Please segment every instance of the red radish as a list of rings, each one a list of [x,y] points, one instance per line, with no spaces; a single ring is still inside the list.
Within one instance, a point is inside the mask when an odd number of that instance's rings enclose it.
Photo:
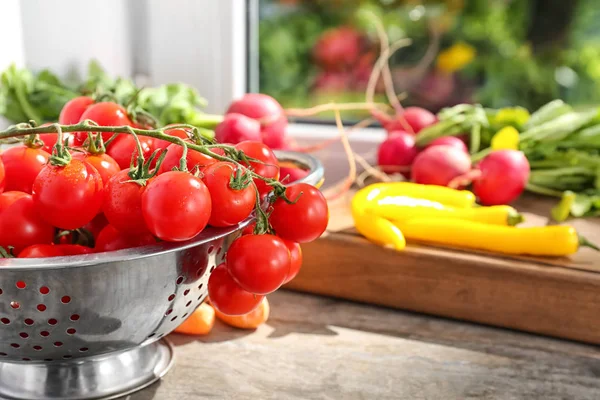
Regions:
[[[344,72],[321,72],[315,79],[314,90],[318,92],[333,93],[346,91],[350,87],[352,80],[352,76]]]
[[[416,107],[407,107],[403,112],[391,117],[385,114],[378,112],[373,113],[374,117],[380,122],[389,134],[397,130],[409,131],[412,130],[412,133],[416,134],[423,129],[438,122],[437,116],[424,108]]]
[[[415,139],[413,135],[404,131],[399,130],[391,133],[389,137],[380,146],[378,152],[378,164],[385,173],[401,172],[407,178],[410,174],[407,170],[413,162],[418,153],[418,150],[415,144]]]
[[[491,153],[482,160],[476,167],[480,172],[479,176],[473,183],[473,191],[483,205],[495,205],[508,204],[519,197],[528,181],[530,172],[530,166],[523,152],[515,150],[499,150]]]
[[[338,71],[343,70],[351,66],[357,62],[360,56],[361,48],[361,34],[351,27],[342,26],[325,31],[318,40],[313,49],[313,56],[316,62],[325,69],[329,71]]]
[[[458,148],[468,154],[468,149],[464,141],[457,137],[451,136],[443,136],[445,137],[440,137],[434,140],[427,145],[426,148],[442,145],[446,145]]]
[[[246,140],[257,141],[262,141],[261,131],[261,127],[259,122],[242,114],[234,113],[225,114],[224,120],[215,128],[215,137],[218,143],[223,143],[236,144]]]
[[[262,142],[273,149],[279,149],[283,147],[285,143],[285,131],[288,122],[283,109],[279,103],[272,97],[264,94],[256,93],[247,93],[242,98],[232,102],[225,114],[238,113],[257,120],[261,123]]]
[[[463,151],[453,146],[443,145],[428,148],[423,151],[416,157],[412,166],[412,178],[414,182],[422,184],[428,184],[446,186],[454,179],[465,174],[471,170],[471,161],[469,155]]]

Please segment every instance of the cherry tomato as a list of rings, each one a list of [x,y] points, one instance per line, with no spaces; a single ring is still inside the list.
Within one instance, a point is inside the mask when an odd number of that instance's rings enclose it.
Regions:
[[[59,116],[58,122],[63,125],[68,125],[77,124],[81,119],[82,114],[88,109],[88,107],[94,103],[94,101],[91,97],[81,96],[72,99],[65,104],[62,109]]]
[[[176,144],[170,144],[167,148],[167,153],[159,169],[159,174],[171,171],[175,168],[179,168],[179,162],[183,153],[183,146]],[[196,168],[202,170],[207,166],[217,162],[218,161],[195,150],[188,149],[186,158],[188,170],[194,172]]]
[[[250,185],[242,189],[233,189],[230,185],[233,176],[235,176],[238,166],[229,162],[218,162],[206,168],[205,167],[203,181],[209,190],[211,198],[212,210],[208,225],[219,227],[234,226],[249,216],[255,206],[256,198],[254,187]]]
[[[208,285],[208,292],[211,305],[220,312],[227,315],[243,315],[248,313],[255,309],[260,303],[265,296],[260,295],[256,295],[246,291],[239,286],[231,277],[225,264],[221,264],[213,271],[209,278]]]
[[[302,265],[302,251],[299,243],[283,239],[282,239],[288,249],[290,253],[290,268],[287,276],[283,284],[285,284],[291,281],[298,273]]]
[[[97,170],[87,162],[74,159],[66,166],[57,166],[49,164],[44,167],[36,179],[33,186],[33,199],[40,214],[45,221],[61,229],[76,229],[90,222],[100,211],[103,200],[103,185],[101,177]]]
[[[242,235],[246,235],[253,234],[256,226],[256,222],[254,222],[246,226],[242,231]]]
[[[18,191],[31,193],[33,183],[35,179],[47,162],[50,154],[41,149],[35,149],[24,146],[16,146],[8,149],[1,153],[0,156],[3,161],[6,175],[5,182],[5,191]]]
[[[111,178],[118,173],[121,169],[117,163],[113,158],[106,154],[98,154],[96,155],[78,152],[75,152],[72,157],[79,160],[86,161],[96,169],[100,175],[102,179],[103,184],[106,186]]]
[[[54,246],[64,255],[68,256],[72,255],[76,255],[89,254],[95,251],[91,248],[86,246],[75,244],[59,244]]]
[[[58,133],[39,133],[39,138],[44,144],[41,149],[51,154],[56,143],[58,138]],[[69,132],[63,132],[63,141],[68,138],[68,144],[73,146],[74,136]],[[47,123],[40,125],[40,127],[52,125],[52,123]]]
[[[0,213],[17,200],[24,197],[30,196],[30,195],[24,192],[16,191],[6,191],[0,195]]]
[[[88,231],[92,234],[94,238],[97,238],[101,230],[107,225],[108,225],[108,221],[103,213],[99,213],[94,219],[87,224],[82,227],[82,228],[87,230]]]
[[[133,126],[134,124],[129,117],[125,109],[120,105],[113,102],[101,102],[89,106],[82,114],[79,121],[91,120],[102,126]],[[88,137],[88,132],[76,132],[74,135],[78,143],[83,143]],[[103,132],[102,135],[103,140],[106,141],[114,134],[110,132]]]
[[[169,129],[165,130],[165,134],[171,136],[178,137],[182,139],[190,139],[190,134],[186,130],[182,129]],[[159,149],[165,149],[173,143],[165,140],[159,139],[154,139],[153,146],[153,151]]]
[[[100,252],[113,251],[122,249],[139,247],[157,243],[156,240],[151,234],[131,235],[119,232],[116,228],[109,224],[104,227],[99,234],[96,240],[95,249],[96,252]]]
[[[289,187],[284,191],[288,199],[295,203],[289,204],[281,198],[277,199],[273,205],[273,210],[269,221],[279,237],[301,243],[310,242],[320,237],[327,227],[329,215],[327,202],[321,192],[313,186],[305,183],[300,183]]]
[[[17,254],[17,258],[38,258],[55,257],[65,255],[57,246],[50,244],[35,244],[25,248]]]
[[[278,289],[284,282],[290,270],[290,252],[282,239],[273,235],[266,234],[262,235],[244,235],[235,240],[231,245],[227,253],[227,265],[232,278],[245,290],[255,294],[268,294]]]
[[[236,149],[243,151],[247,156],[262,161],[260,162],[250,162],[248,166],[256,173],[266,178],[279,179],[279,169],[278,162],[272,150],[263,143],[255,141],[245,141],[237,144]],[[254,180],[260,194],[265,194],[271,191],[272,187],[268,185],[262,180],[256,177]]]
[[[131,170],[127,169],[121,171],[110,180],[105,189],[105,198],[103,207],[103,211],[106,218],[111,225],[121,232],[132,234],[149,232],[145,222],[142,210],[142,195],[146,187],[134,182],[126,182],[132,180],[128,174]]]
[[[158,176],[150,181],[142,195],[142,210],[145,222],[151,233],[164,241],[183,241],[193,238],[203,230],[207,224],[211,214],[211,197],[206,185],[198,178],[187,172],[177,171],[170,171]]]
[[[133,136],[129,134],[121,134],[112,142],[110,144],[107,149],[107,154],[113,158],[120,167],[122,169],[126,169],[130,167],[132,160],[136,160],[138,155],[137,145]],[[153,139],[149,137],[138,136],[142,149],[144,158],[146,161],[152,152],[152,147]],[[137,165],[136,161],[133,165]]]
[[[0,192],[1,194],[4,190],[5,186],[5,170],[4,165],[1,158],[0,159]]]
[[[0,246],[4,247],[13,246],[16,255],[26,247],[35,244],[51,244],[54,237],[54,227],[43,220],[35,205],[31,195],[27,194],[23,196],[12,196],[12,202],[0,214]],[[8,194],[3,193],[0,197]]]

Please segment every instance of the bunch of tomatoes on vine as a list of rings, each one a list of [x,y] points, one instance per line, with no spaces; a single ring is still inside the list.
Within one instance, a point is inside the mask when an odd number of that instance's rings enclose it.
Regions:
[[[286,185],[281,181],[278,161],[273,151],[261,141],[246,140],[233,145],[216,142],[196,127],[182,124],[155,128],[143,118],[132,117],[122,105],[108,101],[96,102],[93,98],[81,96],[65,103],[57,123],[35,126],[34,122],[17,124],[0,133],[0,139],[18,142],[0,153],[0,251],[3,257],[38,258],[100,253],[155,244],[160,241],[181,242],[193,239],[207,227],[233,227],[254,216],[255,220],[230,246],[224,262],[213,271],[209,279],[208,288],[211,305],[226,315],[246,314],[258,306],[264,297],[295,277],[301,267],[302,259],[300,244],[315,240],[324,232],[328,221],[328,204],[318,188],[305,183]]]

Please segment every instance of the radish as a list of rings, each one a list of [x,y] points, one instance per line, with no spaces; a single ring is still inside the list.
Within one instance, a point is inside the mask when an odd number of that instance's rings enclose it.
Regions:
[[[285,142],[285,131],[288,122],[283,109],[279,103],[272,97],[264,94],[256,93],[248,93],[241,98],[232,102],[225,114],[238,113],[257,120],[260,122],[262,139],[263,143],[273,149],[278,149],[283,147]]]
[[[508,204],[518,198],[523,191],[529,179],[530,167],[528,161],[523,152],[515,150],[499,150],[491,153],[478,163],[474,172],[477,172],[474,177],[473,186],[473,191],[482,205],[495,205]]]
[[[414,135],[399,130],[391,133],[387,139],[380,145],[378,152],[378,164],[385,173],[401,172],[406,177],[410,176],[409,168],[418,153],[415,141]]]
[[[469,155],[464,151],[453,146],[445,145],[439,145],[427,148],[416,157],[412,166],[412,178],[414,182],[422,184],[428,184],[444,186],[448,186],[455,178],[463,176],[471,170],[471,161]]]
[[[246,140],[255,141],[262,141],[261,131],[261,127],[258,121],[241,114],[235,113],[230,113],[225,115],[223,120],[215,129],[215,139],[220,143],[236,144]]]
[[[468,154],[468,149],[464,141],[457,137],[451,136],[443,136],[445,137],[440,137],[434,140],[427,145],[426,148],[442,145],[446,145],[458,148]]]
[[[359,32],[350,27],[342,26],[325,31],[318,40],[313,49],[313,56],[317,64],[329,71],[339,71],[344,70],[353,65],[359,60],[361,49],[361,36]]]
[[[315,91],[329,93],[333,92],[333,93],[346,91],[350,86],[352,82],[352,77],[350,74],[343,72],[322,72],[315,78],[315,82],[313,87]]]
[[[407,107],[404,111],[397,114],[393,117],[387,115],[376,111],[371,114],[380,122],[389,134],[397,130],[412,130],[412,134],[416,134],[423,129],[438,122],[437,116],[424,108],[416,107]]]

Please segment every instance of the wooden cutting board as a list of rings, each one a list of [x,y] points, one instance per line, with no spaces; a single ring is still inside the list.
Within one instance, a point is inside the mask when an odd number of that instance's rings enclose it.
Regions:
[[[331,218],[327,233],[321,239],[303,246],[304,263],[300,274],[285,287],[293,290],[312,293],[508,328],[596,344],[600,344],[600,254],[590,249],[582,249],[570,258],[542,258],[523,256],[511,256],[410,243],[404,251],[399,252],[370,243],[353,229],[349,208],[350,195],[330,204]],[[526,216],[528,225],[544,225],[549,223],[549,213],[554,201],[546,198],[525,195],[514,206]],[[591,241],[600,244],[600,219],[575,219],[568,222]]]

